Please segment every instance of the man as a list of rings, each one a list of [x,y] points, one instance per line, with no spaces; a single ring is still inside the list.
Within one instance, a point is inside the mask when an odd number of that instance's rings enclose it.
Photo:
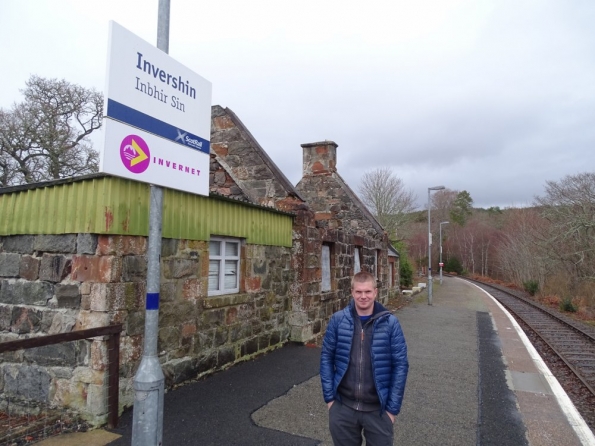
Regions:
[[[393,446],[393,422],[401,407],[408,370],[407,347],[401,327],[396,317],[375,300],[378,293],[375,276],[367,272],[358,272],[352,279],[351,293],[353,298],[346,308],[333,314],[327,328],[322,347],[320,372],[324,399],[329,409],[329,427],[335,446],[360,446],[362,442],[362,430],[368,446]]]

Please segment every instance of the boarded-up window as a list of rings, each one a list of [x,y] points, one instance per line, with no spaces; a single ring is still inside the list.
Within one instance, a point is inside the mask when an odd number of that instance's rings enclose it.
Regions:
[[[239,292],[240,251],[240,241],[236,239],[218,238],[211,238],[209,245],[209,266],[208,289],[209,295],[214,295],[234,293]]]
[[[331,250],[329,245],[324,244],[322,245],[321,262],[322,277],[321,288],[321,292],[331,291]]]
[[[357,246],[355,247],[354,256],[354,274],[355,274],[361,271],[361,248]]]

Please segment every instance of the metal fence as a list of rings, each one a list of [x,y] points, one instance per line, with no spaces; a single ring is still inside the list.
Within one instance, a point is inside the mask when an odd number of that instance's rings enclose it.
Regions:
[[[21,395],[12,396],[5,393],[0,400],[0,445],[9,444],[26,444],[36,440],[58,434],[65,426],[70,430],[78,430],[82,423],[74,417],[70,418],[67,408],[62,407],[52,407],[36,403],[32,404],[30,399],[25,398]],[[107,371],[107,424],[109,428],[117,428],[118,418],[119,392],[119,347],[122,324],[108,326],[12,341],[0,343],[0,354],[64,343],[89,339],[99,337],[107,337],[108,366]],[[36,377],[30,377],[34,381]]]

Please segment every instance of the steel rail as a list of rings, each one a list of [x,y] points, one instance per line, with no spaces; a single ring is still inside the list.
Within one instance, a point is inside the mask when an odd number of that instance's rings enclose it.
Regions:
[[[589,333],[563,319],[550,310],[542,307],[530,300],[494,285],[471,279],[465,278],[463,279],[500,292],[524,304],[531,309],[535,309],[539,311],[565,327],[571,332],[577,333],[584,337],[590,343],[595,346],[595,337]],[[536,328],[534,322],[528,320],[515,309],[497,296],[493,296],[504,306],[521,320],[550,348],[566,365],[591,393],[595,396],[595,388],[593,384],[589,382],[582,372],[566,358],[566,354],[562,352],[540,332],[540,329]]]

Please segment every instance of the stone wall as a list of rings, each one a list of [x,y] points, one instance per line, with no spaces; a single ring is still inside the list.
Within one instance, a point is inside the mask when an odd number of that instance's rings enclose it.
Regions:
[[[211,116],[211,153],[215,156],[217,161],[240,189],[246,194],[252,203],[267,206],[286,211],[292,211],[282,203],[289,197],[304,203],[296,194],[294,187],[280,170],[237,116],[229,109],[217,105],[212,107]],[[225,195],[225,191],[217,184],[211,183],[211,190]]]
[[[90,296],[91,284],[71,280],[73,268],[79,265],[78,259],[97,250],[97,238],[87,234],[73,235],[17,236],[0,238],[0,341],[7,341],[27,337],[67,332],[75,328],[92,328],[94,321],[81,311]],[[104,341],[79,341],[6,353],[0,358],[0,388],[5,402],[9,399],[33,401],[43,405],[64,405],[85,415],[91,421],[101,423],[105,421],[107,409],[106,405],[105,366],[102,355],[105,350]],[[112,265],[108,260],[101,270],[111,269]]]
[[[120,347],[120,408],[133,404],[132,381],[141,358],[143,346],[147,263],[146,259],[147,237],[69,234],[63,235],[10,236],[0,238],[0,341],[79,330],[117,323],[124,324]],[[161,293],[158,351],[168,387],[202,376],[282,345],[290,337],[287,316],[291,306],[290,289],[296,274],[291,266],[291,248],[249,245],[242,246],[242,283],[238,294],[208,297],[208,242],[163,239],[161,258]],[[29,398],[41,404],[63,405],[77,412],[95,425],[105,422],[107,412],[105,387],[107,358],[106,340],[73,342],[1,355],[0,390],[5,397]]]
[[[360,246],[363,252],[362,269],[372,271],[375,253],[378,246],[378,240],[354,235],[340,229],[330,229],[319,222],[311,211],[297,209],[294,222],[292,262],[296,271],[296,280],[292,287],[292,310],[289,317],[290,340],[307,343],[314,342],[323,336],[330,317],[333,313],[345,307],[351,299],[351,279],[353,275],[355,246]],[[329,244],[331,248],[331,291],[321,292],[322,268],[322,244]],[[389,292],[385,289],[379,289],[379,300],[385,303]]]
[[[333,279],[337,287],[343,294],[351,288],[347,280],[353,273],[355,246],[361,249],[361,269],[374,273],[374,264],[377,258],[378,285],[379,291],[378,300],[384,304],[389,297],[388,282],[388,238],[384,230],[338,173],[336,168],[337,144],[332,141],[324,141],[315,143],[303,144],[303,177],[295,188],[307,201],[315,216],[316,224],[323,232],[323,240],[333,244],[335,263]]]
[[[248,198],[236,183],[227,171],[223,168],[214,154],[210,154],[210,175],[209,182],[210,186],[209,188],[210,192],[216,193],[230,198],[242,201],[249,201]]]

